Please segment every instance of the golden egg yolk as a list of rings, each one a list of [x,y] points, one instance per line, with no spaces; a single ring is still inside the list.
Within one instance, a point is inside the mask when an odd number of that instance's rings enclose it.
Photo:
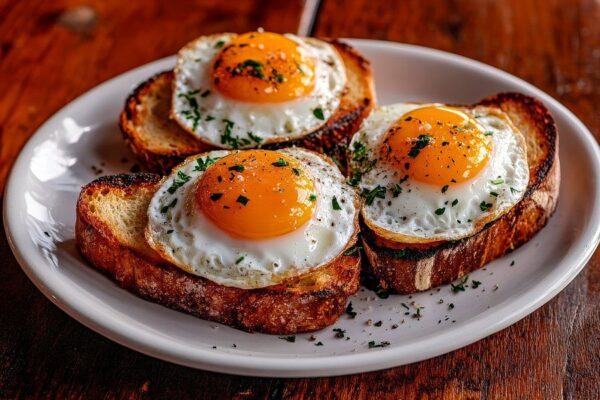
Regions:
[[[463,182],[476,176],[487,164],[492,149],[491,132],[484,132],[476,121],[459,109],[441,106],[429,106],[416,109],[405,114],[388,130],[382,149],[382,157],[401,173],[418,181],[435,185],[443,185]]]
[[[215,57],[212,65],[211,78],[214,87],[221,93],[226,96],[240,101],[258,103],[275,103],[289,101],[306,95],[312,91],[314,87],[315,68],[313,60],[301,47],[298,43],[282,35],[268,32],[252,32],[237,36],[223,48]]]
[[[316,200],[315,186],[311,178],[304,171],[301,164],[294,158],[282,153],[266,150],[250,150],[231,154],[217,161],[204,172],[195,189],[196,204],[205,215],[220,228],[235,236],[252,239],[271,238],[296,230],[310,219],[314,209]]]

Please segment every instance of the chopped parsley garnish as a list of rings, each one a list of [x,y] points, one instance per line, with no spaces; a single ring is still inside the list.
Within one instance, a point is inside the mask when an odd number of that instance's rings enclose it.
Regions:
[[[315,194],[311,194],[309,197],[309,201],[313,202],[316,201],[317,197]]]
[[[240,256],[235,262],[236,265],[243,261],[245,258],[245,256]]]
[[[356,317],[357,313],[357,312],[354,311],[353,307],[352,302],[349,302],[348,306],[347,306],[345,311],[351,319],[354,319]]]
[[[372,341],[368,342],[368,347],[369,349],[376,348],[381,348],[386,347],[390,345],[390,342],[388,341],[383,341],[379,343],[376,343],[375,341]]]
[[[278,167],[284,167],[289,166],[289,163],[285,160],[283,158],[279,158],[277,161],[272,163],[273,166]]]
[[[334,328],[333,331],[336,332],[335,337],[338,338],[344,338],[345,336],[346,331],[340,328]]]
[[[339,204],[337,198],[334,196],[332,199],[332,206],[334,210],[342,210],[342,209]]]
[[[292,168],[292,171],[296,176],[300,176],[301,171],[299,170],[301,169],[296,168]]]
[[[491,203],[487,203],[484,201],[483,200],[480,204],[480,207],[481,211],[486,211],[492,207],[492,205]]]
[[[454,307],[455,307],[453,303],[449,303],[448,305],[448,309],[454,309]]]
[[[317,108],[313,110],[313,113],[316,118],[320,120],[325,120],[324,114],[322,109],[321,108]]]
[[[375,322],[373,325],[377,327],[381,327],[383,323],[383,321],[382,320]]]
[[[474,290],[475,289],[481,285],[481,282],[476,280],[472,280],[471,282],[471,286]]]
[[[402,187],[399,185],[401,184],[396,184],[392,187],[391,192],[392,190],[392,196],[395,198],[399,196],[402,192]]]
[[[441,190],[441,193],[444,193],[448,190],[449,186],[450,185],[444,185]]]
[[[279,339],[285,340],[285,341],[293,343],[296,341],[296,336],[294,335],[290,335],[292,336],[287,336],[279,337]]]
[[[365,199],[366,204],[371,206],[376,197],[377,198],[384,199],[385,197],[386,192],[386,188],[379,185],[377,187],[371,190],[365,189],[364,189],[362,194]]]
[[[498,185],[504,183],[504,180],[502,178],[499,178],[495,179],[490,181],[490,182],[495,185]]]
[[[259,143],[262,141],[262,138],[256,135],[249,131],[248,130],[247,134],[249,138],[253,141],[258,144]]]
[[[283,75],[279,73],[275,72],[277,73],[274,73],[275,81],[278,83],[283,83],[285,79]]]
[[[232,130],[234,126],[234,122],[227,119],[223,119],[222,121],[224,124],[224,132],[221,136],[221,144],[226,144],[230,145],[233,149],[237,149],[241,146],[245,146],[251,143],[250,139],[244,138],[240,138],[232,135]]]
[[[209,90],[205,90],[200,96],[203,98],[208,97],[206,96],[210,95],[211,91]]]
[[[263,66],[264,65],[260,62],[252,59],[248,59],[238,64],[234,70],[234,74],[239,74],[247,68],[250,68],[249,73],[252,76],[260,79],[264,79]]]
[[[496,192],[492,191],[491,193],[490,191],[490,195],[494,197],[498,197],[499,194]]]
[[[162,207],[160,211],[163,214],[167,213],[167,212],[169,209],[174,207],[177,203],[178,199],[176,198],[175,198],[167,205]]]
[[[179,93],[178,97],[185,99],[188,103],[189,109],[182,111],[182,115],[188,120],[192,120],[192,130],[195,131],[198,127],[201,116],[199,110],[199,106],[195,97],[200,91],[196,90],[185,93]]]
[[[214,45],[214,48],[217,49],[222,47],[225,43],[225,41],[221,40],[217,41]]]
[[[319,342],[315,343],[315,346],[323,346],[323,344],[320,340]]]
[[[431,139],[431,136],[427,135],[419,135],[415,142],[414,143],[408,154],[408,156],[412,158],[416,158],[419,155],[420,151],[428,145]]]
[[[211,115],[207,115],[205,119],[205,121],[211,121],[215,119],[216,118]]]
[[[510,187],[510,190],[512,194],[519,193],[519,191],[512,187]]]
[[[174,180],[172,185],[167,189],[167,192],[171,194],[175,193],[176,190],[181,187],[191,179],[191,176],[190,176],[186,174],[181,171],[177,171],[177,176]]]
[[[196,159],[197,166],[194,169],[194,171],[204,171],[218,159],[216,158],[212,158],[208,156],[204,159],[200,158]]]
[[[452,201],[451,206],[453,207],[457,205],[459,201],[460,200],[456,199]]]
[[[441,207],[443,208],[439,208],[435,210],[435,214],[439,216],[440,215],[444,214],[445,210],[445,207]]]
[[[493,135],[493,131],[486,131],[485,133],[484,131],[484,136],[489,136]]]
[[[347,250],[343,253],[346,256],[351,256],[357,254],[362,248],[363,247],[357,245]]]
[[[234,125],[233,121],[226,119],[222,120],[225,126],[224,133],[221,137],[221,144],[226,144],[231,141],[232,141],[231,131]],[[237,149],[238,146],[233,147]]]
[[[168,229],[166,233],[169,234],[173,233],[175,231],[172,229],[169,230]]]
[[[245,206],[246,206],[249,201],[250,200],[246,197],[242,195],[239,195],[237,199],[236,198],[236,202],[240,203]]]
[[[217,201],[222,198],[223,194],[224,193],[213,193],[210,195],[210,199],[213,201]]]
[[[399,250],[395,250],[391,252],[391,257],[395,259],[402,259],[406,257],[408,253],[406,249],[401,249]]]
[[[367,149],[365,145],[361,142],[357,140],[353,144],[353,151],[352,160],[355,161],[359,161],[357,162],[364,161],[367,157]]]
[[[237,164],[228,168],[229,171],[243,172],[244,170],[245,169],[243,165]]]
[[[368,155],[368,150],[364,143],[359,140],[355,140],[352,144],[352,161],[356,164],[352,166],[352,174],[347,183],[351,186],[356,186],[360,182],[363,175],[371,170],[375,164],[377,160],[369,160]],[[361,138],[364,138],[364,133],[361,133]]]
[[[351,177],[348,181],[348,184],[351,186],[357,186],[360,181],[362,177],[362,173],[359,171],[354,171]]]
[[[421,310],[424,308],[422,307],[416,307],[416,311],[412,316],[413,318],[420,319],[422,317]]]
[[[455,285],[456,284],[451,284],[451,288],[452,292],[457,293],[460,291],[465,291],[465,285],[468,281],[469,277],[469,275],[466,275],[461,281],[461,282]]]

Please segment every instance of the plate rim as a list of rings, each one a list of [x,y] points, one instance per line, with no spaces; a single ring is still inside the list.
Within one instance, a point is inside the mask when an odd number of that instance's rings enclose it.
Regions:
[[[292,354],[281,357],[239,354],[196,348],[192,352],[183,344],[171,341],[167,343],[142,329],[133,327],[125,320],[118,320],[97,309],[91,308],[85,309],[85,299],[80,298],[77,291],[57,291],[57,286],[66,285],[43,276],[43,266],[37,266],[33,256],[24,253],[13,234],[19,222],[17,215],[8,211],[8,205],[17,198],[19,185],[18,176],[28,161],[24,156],[30,152],[36,141],[36,136],[60,119],[72,104],[93,96],[100,90],[144,69],[159,71],[158,66],[174,60],[174,56],[169,56],[132,69],[103,82],[82,94],[61,108],[39,127],[22,148],[14,162],[6,183],[3,208],[4,226],[8,243],[14,255],[25,274],[49,300],[73,318],[94,331],[124,346],[148,355],[180,365],[225,373],[252,376],[305,377],[334,376],[378,370],[420,361],[453,351],[493,334],[515,323],[540,307],[554,297],[575,278],[592,256],[600,240],[600,224],[589,224],[579,240],[573,243],[559,265],[571,264],[553,280],[553,286],[542,291],[537,284],[511,302],[498,306],[496,312],[482,317],[469,319],[445,333],[441,331],[413,345],[408,353],[404,347],[393,347],[365,353],[320,356],[296,357]],[[565,117],[567,123],[574,125],[576,134],[585,142],[587,155],[594,168],[595,181],[600,181],[600,148],[589,130],[571,111],[549,95],[520,78],[494,67],[463,56],[431,48],[389,41],[365,39],[343,38],[356,47],[371,47],[391,52],[409,52],[492,74],[526,88],[548,106],[552,107]],[[595,207],[590,211],[591,221],[600,221],[600,184],[597,184]]]

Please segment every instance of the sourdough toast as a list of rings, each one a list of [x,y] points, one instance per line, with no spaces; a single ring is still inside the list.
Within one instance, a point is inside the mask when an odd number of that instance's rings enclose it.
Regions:
[[[141,297],[177,310],[244,330],[276,334],[288,334],[317,330],[334,323],[344,311],[347,298],[358,290],[360,273],[360,254],[341,255],[328,264],[315,271],[266,288],[247,290],[219,285],[206,279],[190,274],[164,261],[144,240],[144,230],[147,223],[147,207],[154,193],[159,187],[161,178],[157,175],[144,173],[100,177],[82,188],[77,205],[76,236],[79,251],[94,267],[107,275],[127,290]]]
[[[210,149],[210,147],[198,141],[169,117],[172,91],[173,72],[166,71],[157,74],[142,83],[130,94],[125,103],[125,107],[120,115],[119,122],[120,127],[126,141],[142,166],[147,170],[159,173],[166,173],[174,166],[190,155],[200,153]]]
[[[560,168],[558,156],[558,134],[552,117],[544,105],[536,99],[517,93],[504,93],[484,99],[478,105],[496,106],[502,109],[524,136],[527,144],[530,181],[522,200],[513,207],[508,213],[489,223],[475,235],[456,241],[441,241],[424,244],[414,244],[395,242],[381,237],[362,222],[361,227],[363,247],[368,260],[367,273],[373,276],[382,287],[393,293],[406,294],[424,290],[451,282],[511,251],[531,239],[546,223],[555,210],[557,204],[560,181]]]
[[[149,171],[164,174],[188,156],[209,150],[209,146],[202,143],[184,130],[169,117],[172,94],[173,71],[165,71],[154,76],[140,84],[128,97],[119,118],[119,125],[126,141],[139,160],[143,168]],[[296,140],[263,146],[265,148],[278,148],[296,145],[327,154],[345,166],[345,146],[362,121],[370,112],[375,103],[374,85],[369,62],[350,46],[338,40],[329,40],[342,57],[346,69],[347,81],[345,90],[337,110],[324,126],[304,137]]]

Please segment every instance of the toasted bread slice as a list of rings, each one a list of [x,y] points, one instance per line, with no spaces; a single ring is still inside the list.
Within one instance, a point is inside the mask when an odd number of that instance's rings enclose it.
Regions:
[[[165,71],[154,76],[143,82],[130,94],[120,115],[119,124],[126,141],[144,169],[160,173],[165,173],[189,155],[201,153],[211,147],[199,142],[169,117],[172,91],[173,72]]]
[[[171,168],[187,157],[211,149],[208,145],[202,143],[184,130],[174,121],[170,119],[169,112],[171,103],[173,74],[171,70],[158,74],[139,85],[128,97],[119,118],[119,125],[126,141],[138,158],[143,168],[149,171],[164,174],[168,173]],[[303,138],[287,142],[263,146],[267,148],[277,148],[296,145],[327,154],[345,166],[345,146],[362,121],[370,112],[375,103],[374,85],[369,62],[352,47],[337,40],[329,41],[337,49],[343,60],[346,68],[347,82],[345,91],[338,109],[323,127]]]
[[[109,176],[98,178],[82,189],[77,205],[76,238],[79,251],[93,266],[115,280],[120,286],[145,299],[210,320],[248,331],[256,331],[274,334],[288,334],[317,330],[334,323],[344,311],[347,298],[358,290],[360,273],[360,256],[356,254],[350,255],[341,255],[329,264],[311,273],[291,279],[282,284],[259,289],[247,290],[219,285],[206,279],[190,274],[164,261],[144,240],[144,230],[147,223],[147,210],[149,202],[160,183],[160,176],[152,174],[140,173]]]
[[[496,220],[489,223],[475,235],[458,241],[441,241],[424,244],[399,243],[381,237],[363,223],[361,227],[364,250],[370,264],[367,269],[382,287],[392,292],[405,294],[426,290],[439,285],[451,282],[511,251],[531,239],[546,223],[555,210],[558,198],[560,179],[560,169],[558,155],[558,134],[552,117],[544,105],[536,99],[518,93],[505,93],[484,99],[478,104],[499,107],[509,116],[513,123],[524,135],[528,149],[528,161],[530,172],[530,181],[523,199],[507,213]]]

